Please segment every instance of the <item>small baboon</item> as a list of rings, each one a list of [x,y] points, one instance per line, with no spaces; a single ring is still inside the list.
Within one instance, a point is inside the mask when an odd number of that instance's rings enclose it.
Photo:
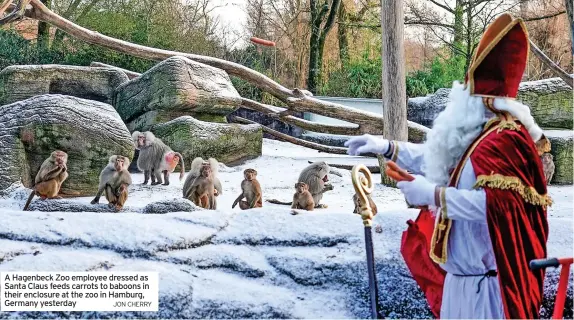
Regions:
[[[23,209],[25,212],[27,209],[35,194],[43,200],[48,199],[57,199],[61,198],[58,194],[60,191],[62,183],[68,178],[67,163],[68,156],[66,152],[58,150],[52,152],[50,156],[43,162],[35,178],[35,184],[31,193]]]
[[[240,208],[244,210],[252,208],[258,208],[262,207],[262,194],[260,185],[257,179],[257,171],[251,168],[244,170],[244,179],[241,184],[242,193],[238,197],[233,203],[232,208],[233,208],[239,203]],[[246,197],[246,201],[241,200]]]
[[[308,187],[308,189],[312,196],[316,208],[327,208],[327,204],[319,204],[323,196],[323,193],[327,191],[333,190],[333,185],[326,183],[329,181],[328,176],[330,168],[326,162],[321,161],[319,162],[314,162],[302,170],[298,179],[298,182],[304,182]],[[292,202],[283,202],[275,199],[267,200],[267,202],[284,205],[292,205]]]
[[[222,193],[222,187],[218,177],[218,161],[210,157],[208,161],[204,161],[201,157],[197,157],[192,162],[190,171],[185,181],[183,189],[183,197],[190,200],[200,207],[207,209],[216,209],[216,197]]]
[[[360,202],[359,198],[357,194],[354,194],[353,197],[353,202],[355,206],[354,209],[353,213],[360,214]],[[368,197],[370,207],[373,213],[373,215],[377,214],[377,207],[375,203],[372,199],[370,195],[367,195],[367,199]]]
[[[555,170],[555,165],[553,161],[553,155],[549,153],[546,153],[542,154],[541,159],[543,166],[543,171],[546,179],[547,185],[549,185],[553,177]]]
[[[313,211],[315,205],[312,194],[309,192],[308,185],[303,182],[297,182],[295,185],[296,192],[294,194],[291,209],[303,209],[309,211]]]
[[[168,164],[166,161],[166,156],[173,152],[170,147],[164,144],[161,139],[155,137],[153,133],[148,131],[144,132],[134,131],[132,137],[136,147],[139,151],[137,163],[138,168],[144,172],[144,180],[143,185],[147,184],[151,176],[151,185],[155,185],[162,184],[162,173],[167,177],[169,169],[173,164],[173,159],[176,158],[172,156],[172,161]],[[182,178],[184,173],[183,157],[179,153],[177,154],[181,161],[181,169],[180,178]],[[164,184],[165,185],[169,184],[168,178]]]
[[[118,155],[114,155],[109,158],[109,161],[105,168],[101,171],[99,178],[99,185],[97,193],[95,197],[91,202],[91,204],[99,203],[100,196],[104,192],[110,208],[114,207],[117,212],[122,209],[128,197],[128,186],[132,184],[131,176],[128,170],[130,163],[129,159],[126,157]]]

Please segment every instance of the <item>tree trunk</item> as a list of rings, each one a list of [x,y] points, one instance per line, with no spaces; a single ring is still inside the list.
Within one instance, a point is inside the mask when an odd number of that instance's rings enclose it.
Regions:
[[[338,22],[339,20],[338,29],[339,55],[341,63],[343,68],[348,65],[350,61],[348,41],[347,28],[345,24],[347,21],[347,13],[343,1],[340,5],[338,16]]]
[[[404,22],[403,1],[397,0],[381,0],[382,54],[382,89],[383,111],[383,121],[385,125],[383,129],[383,136],[388,140],[407,141],[408,136],[406,100],[406,84],[404,58],[404,46],[403,42],[404,26]],[[383,166],[381,166],[382,183],[387,184],[394,184],[391,180],[386,177]],[[379,163],[384,162],[379,156]]]
[[[45,22],[40,21],[38,22],[37,39],[37,45],[46,50],[49,46],[50,34],[50,26],[49,24]],[[46,7],[51,8],[51,0],[41,0],[41,1]]]
[[[459,57],[462,55],[463,47],[464,32],[463,25],[464,24],[463,19],[464,9],[462,5],[463,0],[456,0],[455,4],[454,13],[453,49],[453,57]]]
[[[571,54],[574,55],[574,13],[573,4],[572,0],[565,0],[566,9],[568,17],[570,27],[571,35]]]

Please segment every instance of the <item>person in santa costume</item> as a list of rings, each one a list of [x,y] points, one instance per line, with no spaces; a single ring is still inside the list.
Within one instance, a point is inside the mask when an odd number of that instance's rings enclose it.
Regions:
[[[442,290],[441,318],[490,318],[529,319],[538,318],[543,294],[544,270],[532,271],[527,267],[530,260],[546,258],[548,230],[546,210],[551,203],[539,155],[550,150],[550,144],[531,115],[528,107],[515,100],[528,57],[529,43],[527,31],[523,21],[503,13],[485,31],[467,73],[464,85],[454,81],[446,108],[436,118],[424,144],[388,140],[368,135],[351,138],[345,144],[349,154],[376,153],[396,162],[399,166],[413,173],[415,180],[396,183],[410,205],[427,206],[436,214],[429,255],[446,272]]]

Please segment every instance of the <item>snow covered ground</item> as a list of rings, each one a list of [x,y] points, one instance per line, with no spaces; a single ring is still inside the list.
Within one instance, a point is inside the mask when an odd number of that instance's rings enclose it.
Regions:
[[[175,212],[164,214],[142,214],[143,207],[153,202],[181,198],[182,183],[173,173],[170,186],[140,186],[144,174],[134,174],[126,209],[119,213],[97,212],[21,212],[28,190],[17,188],[10,197],[0,201],[0,271],[128,271],[158,271],[160,275],[160,311],[156,313],[96,313],[90,312],[60,313],[16,313],[0,312],[0,318],[18,317],[130,317],[175,318],[347,318],[368,317],[368,293],[362,220],[353,211],[350,171],[334,169],[343,176],[329,175],[335,190],[326,193],[322,201],[328,208],[293,216],[287,206],[265,203],[263,208],[243,211],[230,206],[239,193],[244,168],[255,168],[266,199],[290,200],[299,172],[308,165],[308,160],[337,163],[377,165],[374,159],[327,154],[281,142],[264,139],[263,156],[236,167],[219,169],[224,192],[218,198],[218,211]],[[397,189],[376,185],[373,198],[380,210],[374,222],[382,226],[383,233],[373,233],[381,313],[388,318],[421,318],[430,316],[424,299],[405,267],[399,252],[401,234],[406,228],[406,220],[416,218],[417,210],[407,208],[402,195]],[[549,211],[550,231],[549,256],[571,256],[573,248],[573,190],[572,186],[550,186],[550,193],[555,202]],[[89,206],[92,197],[85,197],[65,201]],[[555,285],[555,272],[549,272],[548,286]],[[380,175],[373,174],[374,182],[380,182]],[[549,288],[549,299],[555,293]]]

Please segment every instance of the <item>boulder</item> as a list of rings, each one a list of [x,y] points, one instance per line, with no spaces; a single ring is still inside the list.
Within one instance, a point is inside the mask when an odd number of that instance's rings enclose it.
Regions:
[[[165,123],[153,126],[151,130],[155,135],[161,139],[174,150],[179,152],[184,156],[187,168],[195,157],[201,157],[205,159],[211,157],[215,158],[220,162],[227,164],[233,163],[255,158],[261,155],[262,149],[262,130],[260,126],[255,124],[247,125],[215,123],[211,123],[198,120],[190,116],[183,116]]]
[[[555,165],[555,171],[551,183],[554,184],[573,184],[573,161],[574,156],[573,152],[574,146],[573,141],[574,135],[574,131],[570,130],[545,130],[544,133],[547,136],[551,143],[551,153],[553,157],[553,161]]]
[[[162,61],[138,77],[123,84],[117,88],[114,105],[123,120],[127,123],[135,121],[132,130],[145,131],[154,124],[167,121],[185,115],[191,115],[199,119],[215,122],[225,122],[225,116],[237,109],[241,102],[241,97],[233,86],[228,75],[222,70],[196,62],[180,56],[175,56]]]
[[[0,105],[7,104],[26,99],[37,95],[48,94],[63,94],[106,103],[111,105],[113,100],[115,89],[121,84],[128,81],[126,74],[116,69],[77,66],[59,65],[17,65],[7,67],[0,72]]]
[[[574,114],[572,106],[573,100],[572,89],[560,78],[552,78],[535,81],[524,82],[520,84],[519,91],[517,99],[531,108],[531,113],[538,125],[544,128],[558,128],[573,129]]]
[[[41,95],[0,107],[0,191],[17,182],[22,182],[25,187],[32,187],[36,175],[42,163],[56,149],[68,152],[68,168],[69,176],[62,186],[62,196],[76,195],[81,196],[94,195],[97,190],[99,173],[106,165],[110,156],[116,154],[133,158],[134,148],[130,133],[112,106],[104,103],[63,95]]]
[[[150,203],[143,208],[142,212],[146,214],[165,214],[171,212],[192,212],[204,209],[196,206],[193,202],[186,199],[180,198],[173,198],[173,199],[158,201]]]
[[[558,128],[573,129],[574,114],[572,107],[573,101],[572,90],[560,77],[520,83],[517,99],[531,108],[531,113],[538,125],[544,128]],[[442,88],[437,90],[435,94],[425,97],[410,98],[408,102],[407,113],[407,119],[414,122],[421,124],[427,127],[432,127],[433,121],[440,112],[445,108],[448,101],[448,96],[450,92],[451,88]],[[409,141],[410,139],[411,131],[409,131]]]

